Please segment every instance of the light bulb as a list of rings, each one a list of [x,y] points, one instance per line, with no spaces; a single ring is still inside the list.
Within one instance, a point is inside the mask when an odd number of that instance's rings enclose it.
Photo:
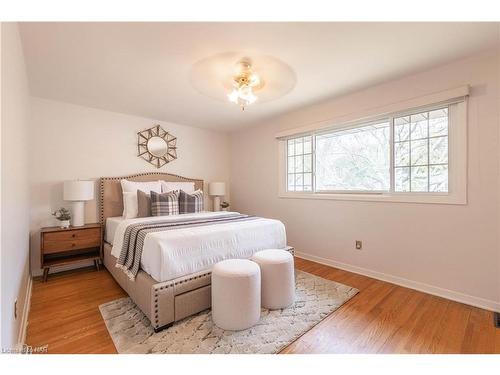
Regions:
[[[232,102],[236,104],[238,104],[239,91],[235,87],[231,93],[227,95],[230,102]]]
[[[239,105],[243,108],[253,103],[257,100],[257,96],[255,96],[250,86],[245,85],[238,88],[234,88],[232,92],[228,96],[229,101]]]

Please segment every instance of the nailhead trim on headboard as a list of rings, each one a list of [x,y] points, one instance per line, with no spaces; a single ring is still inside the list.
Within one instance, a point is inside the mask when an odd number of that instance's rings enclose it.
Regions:
[[[99,211],[100,223],[104,225],[104,203],[103,205],[104,197],[104,181],[119,181],[123,179],[130,179],[145,176],[168,176],[172,178],[178,179],[179,181],[196,182],[201,183],[202,187],[205,180],[198,179],[194,179],[181,176],[173,174],[161,172],[147,172],[145,173],[141,173],[133,175],[117,177],[103,177],[99,179],[99,187],[100,191],[99,200],[98,205],[99,203]],[[162,178],[157,178],[160,180]]]

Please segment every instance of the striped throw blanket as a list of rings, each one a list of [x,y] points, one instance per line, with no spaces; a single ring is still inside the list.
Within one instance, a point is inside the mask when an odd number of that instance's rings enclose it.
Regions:
[[[139,270],[144,243],[147,234],[151,233],[191,227],[221,224],[239,221],[246,221],[258,219],[257,217],[235,213],[227,213],[229,214],[211,218],[187,219],[180,216],[177,220],[172,220],[144,222],[129,225],[126,229],[124,234],[124,238],[120,254],[115,267],[122,269],[132,281],[134,280]]]

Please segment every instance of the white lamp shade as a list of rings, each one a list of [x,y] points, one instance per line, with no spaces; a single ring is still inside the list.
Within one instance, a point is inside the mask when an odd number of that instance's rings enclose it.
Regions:
[[[94,181],[84,180],[78,180],[74,181],[64,181],[64,195],[63,199],[67,201],[85,201],[94,199]]]
[[[226,187],[224,182],[212,182],[210,183],[209,184],[209,195],[214,196],[224,196],[226,192],[225,186]]]

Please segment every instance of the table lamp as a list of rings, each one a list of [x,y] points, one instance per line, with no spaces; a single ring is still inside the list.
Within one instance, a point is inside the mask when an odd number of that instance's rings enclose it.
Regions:
[[[84,180],[78,180],[74,181],[64,181],[64,201],[72,201],[72,225],[76,227],[84,225],[84,202],[90,200],[94,199],[94,181]]]
[[[219,211],[221,210],[220,203],[220,197],[224,196],[226,192],[225,187],[225,183],[223,182],[213,182],[209,183],[209,195],[214,197],[213,202],[214,207],[214,211]]]

